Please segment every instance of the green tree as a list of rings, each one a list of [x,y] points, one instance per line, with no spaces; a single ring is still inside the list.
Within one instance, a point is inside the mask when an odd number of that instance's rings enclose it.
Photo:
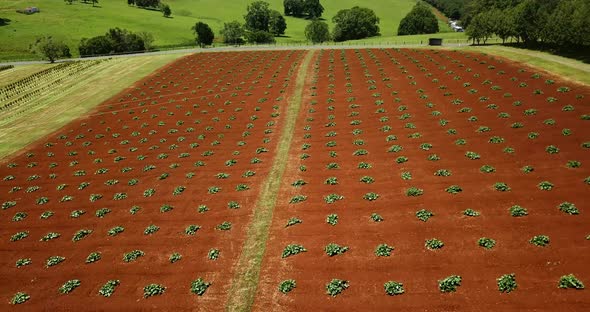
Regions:
[[[283,4],[284,8],[284,14],[287,16],[301,17],[304,13],[304,1],[302,0],[284,0]]]
[[[305,0],[304,3],[304,12],[308,14],[308,17],[313,19],[321,17],[324,10],[324,8],[321,4],[319,0]]]
[[[488,11],[485,13],[481,13],[475,16],[472,20],[469,26],[466,31],[468,38],[474,43],[480,44],[482,41],[484,45],[489,38],[493,36],[494,31],[494,27],[491,16]]]
[[[44,36],[36,39],[34,43],[30,45],[30,50],[34,53],[41,55],[52,63],[54,63],[57,59],[65,57],[72,57],[68,46],[62,42],[58,40],[54,40],[52,36]]]
[[[379,34],[379,19],[376,15],[373,10],[356,6],[354,8],[341,10],[334,16],[332,20],[335,25],[333,32],[333,41],[341,41],[366,38],[367,37],[375,36]]]
[[[261,44],[268,43],[274,43],[275,41],[273,34],[269,32],[265,31],[256,30],[254,31],[248,31],[247,30],[246,35],[248,42],[253,43]]]
[[[236,21],[233,21],[228,23],[224,23],[224,28],[220,31],[223,38],[224,43],[233,44],[235,45],[243,43],[243,37],[245,34],[244,30],[240,22]]]
[[[276,36],[284,35],[287,25],[285,19],[279,12],[275,10],[271,10],[269,24],[269,31]]]
[[[318,43],[322,43],[326,41],[330,40],[330,36],[328,24],[322,21],[318,20],[314,20],[308,24],[305,29],[305,35],[308,40],[315,44]]]
[[[191,28],[195,34],[196,36],[196,43],[202,48],[213,43],[214,38],[214,34],[208,24],[199,21]]]
[[[516,35],[515,30],[514,16],[513,9],[506,9],[502,10],[498,9],[493,9],[495,10],[490,11],[491,22],[493,26],[493,31],[500,39],[501,37],[503,44],[508,39]]]
[[[270,14],[269,3],[262,1],[255,1],[247,6],[247,12],[244,16],[245,22],[245,29],[252,31],[261,31],[268,32],[269,30]]]
[[[154,38],[152,34],[148,32],[144,31],[140,32],[138,32],[137,35],[142,39],[144,43],[144,47],[146,51],[149,51],[153,49],[153,46]]]
[[[413,8],[400,22],[398,29],[398,35],[430,34],[435,33],[439,31],[438,22],[434,14],[427,5],[418,2]]]
[[[164,17],[170,17],[171,13],[171,9],[169,5],[167,4],[161,3],[160,5],[160,9],[162,12]]]

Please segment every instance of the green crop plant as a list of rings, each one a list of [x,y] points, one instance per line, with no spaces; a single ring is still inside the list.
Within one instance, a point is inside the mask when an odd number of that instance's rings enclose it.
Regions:
[[[521,217],[529,215],[527,209],[522,207],[518,205],[514,205],[509,209],[511,216],[516,217]]]
[[[396,163],[401,164],[407,162],[409,159],[405,156],[401,156],[396,158]]]
[[[439,169],[433,174],[436,176],[447,177],[452,175],[452,174],[449,170],[445,169]]]
[[[510,191],[511,189],[506,183],[500,182],[496,182],[494,185],[494,189],[498,191],[503,192]]]
[[[59,292],[63,294],[67,294],[69,293],[81,285],[81,284],[80,280],[74,279],[73,280],[69,280],[62,285],[59,289]]]
[[[176,252],[175,252],[171,254],[169,258],[170,263],[174,263],[182,259],[182,255],[180,253]]]
[[[402,180],[410,180],[412,179],[412,175],[411,173],[406,171],[407,172],[402,172],[401,175]]]
[[[546,147],[545,151],[550,154],[555,154],[559,153],[559,148],[557,148],[557,147],[553,145],[550,145]]]
[[[426,222],[430,217],[435,216],[433,215],[435,214],[430,211],[423,209],[420,210],[415,213],[415,214],[418,219],[424,222]]]
[[[498,144],[502,143],[504,142],[504,138],[498,136],[494,136],[489,139],[489,143]]]
[[[515,290],[518,286],[516,280],[515,275],[516,274],[513,273],[509,274],[505,274],[501,276],[497,279],[498,290],[503,293],[509,293]]]
[[[204,281],[201,277],[197,279],[192,281],[191,283],[191,287],[190,289],[191,293],[201,296],[205,293],[208,288],[210,287],[211,283],[209,282]]]
[[[529,165],[522,167],[521,170],[525,173],[529,173],[534,171],[534,168],[531,166],[527,166]]]
[[[333,297],[337,296],[349,287],[349,285],[348,281],[344,280],[337,279],[333,279],[328,283],[326,285],[327,294]]]
[[[185,232],[186,235],[195,235],[197,232],[201,227],[193,224],[186,227]]]
[[[15,265],[16,265],[17,268],[24,266],[30,265],[32,262],[31,258],[21,258],[17,260]]]
[[[55,239],[61,236],[59,233],[55,232],[50,232],[48,233],[39,240],[42,241],[48,241],[54,239]]]
[[[336,169],[340,168],[338,163],[330,163],[326,165],[326,168],[330,170]]]
[[[374,252],[376,256],[381,257],[389,257],[394,249],[394,247],[386,244],[379,244],[376,248]]]
[[[130,213],[130,214],[134,215],[141,210],[141,207],[140,207],[136,205],[135,205],[131,207],[129,211]]]
[[[289,202],[291,204],[299,203],[305,201],[307,198],[307,196],[303,195],[296,195],[292,197]]]
[[[435,238],[431,238],[433,239],[427,239],[425,242],[425,246],[426,248],[431,250],[440,249],[443,247],[444,247],[444,243],[442,241]]]
[[[179,186],[175,187],[175,188],[173,192],[173,195],[179,195],[183,193],[186,188],[185,186]]]
[[[456,291],[458,286],[461,286],[462,279],[461,276],[456,275],[452,275],[438,281],[439,288],[440,292],[446,293],[447,292],[454,292]]]
[[[480,155],[476,153],[471,151],[467,151],[465,154],[465,155],[468,159],[473,160],[480,159]]]
[[[537,235],[533,237],[532,237],[529,242],[534,245],[541,247],[544,247],[550,244],[550,239],[548,236],[544,235]]]
[[[327,204],[331,204],[337,201],[344,199],[344,196],[337,194],[334,193],[324,196],[324,200]]]
[[[372,168],[372,165],[369,163],[364,162],[360,162],[357,167],[359,169],[368,169]]]
[[[152,225],[147,226],[144,231],[144,235],[150,235],[155,233],[161,229],[157,226],[152,224]]]
[[[82,229],[78,231],[73,235],[72,240],[74,242],[78,241],[86,237],[92,233],[94,231],[87,229]]]
[[[335,226],[338,222],[338,215],[336,214],[331,214],[326,217],[326,223],[328,223],[330,225]]]
[[[296,288],[296,281],[292,279],[287,279],[289,280],[284,280],[279,284],[278,289],[280,292],[285,294],[291,291],[295,288]]]
[[[225,221],[216,226],[216,229],[223,231],[226,231],[231,230],[232,226],[231,222]]]
[[[22,304],[29,300],[31,296],[24,292],[17,292],[12,298],[10,301],[10,304],[16,305],[17,304]]]
[[[85,261],[86,264],[92,263],[100,260],[101,258],[101,253],[99,252],[91,252],[87,257]]]
[[[110,297],[115,291],[117,286],[120,285],[120,280],[109,280],[100,288],[98,292],[99,294],[100,295],[104,297]]]
[[[338,183],[338,179],[335,177],[331,177],[327,178],[324,182],[324,184],[331,185],[337,185]]]
[[[544,190],[549,191],[553,189],[554,185],[551,183],[547,181],[543,181],[539,183],[538,186],[540,190]]]
[[[22,232],[18,232],[12,235],[10,241],[13,242],[21,240],[29,236],[29,231],[20,231]]]
[[[48,219],[54,215],[54,212],[52,211],[45,211],[40,215],[40,219],[41,219],[45,220]]]
[[[399,152],[403,150],[403,147],[400,145],[392,145],[388,150],[388,152],[393,153],[391,152],[395,153]]]
[[[292,186],[296,187],[300,187],[306,184],[307,184],[307,182],[303,180],[299,179],[300,180],[297,180],[291,184]]]
[[[414,197],[423,195],[424,191],[424,190],[419,188],[413,187],[411,187],[406,190],[406,195]]]
[[[560,279],[558,283],[558,288],[563,288],[568,289],[566,288],[579,289],[577,290],[586,288],[585,287],[583,283],[573,274],[567,274],[569,275],[564,275],[560,277]]]
[[[378,193],[370,192],[363,195],[363,199],[367,200],[368,201],[374,201],[378,199],[379,197]]]
[[[484,173],[492,173],[496,171],[496,170],[493,166],[487,165],[483,165],[480,169],[481,172]]]
[[[463,215],[471,217],[476,217],[480,215],[480,213],[479,212],[474,210],[470,208],[467,209],[463,211]]]
[[[371,184],[375,181],[373,177],[368,176],[364,176],[362,177],[361,177],[359,181],[363,183],[370,184]]]
[[[307,248],[306,250],[302,245],[296,244],[288,244],[284,249],[281,256],[282,258],[286,258],[290,256],[296,255],[303,252],[307,252]]]
[[[127,263],[132,262],[136,260],[140,257],[144,256],[145,254],[143,251],[139,250],[133,250],[123,255],[123,261]]]
[[[112,228],[106,233],[110,236],[116,236],[121,233],[125,230],[124,227],[120,226],[116,226]]]
[[[391,296],[404,294],[405,291],[402,283],[394,281],[389,281],[384,284],[384,289],[386,294]]]
[[[461,192],[462,192],[462,188],[460,186],[456,185],[451,185],[445,189],[446,192],[452,194],[457,194]]]
[[[207,258],[210,260],[217,260],[219,258],[220,252],[218,249],[213,248],[211,249],[210,249],[207,255]]]
[[[484,237],[478,239],[478,244],[479,246],[487,249],[491,249],[496,245],[496,241],[490,238]]]
[[[152,284],[154,283],[147,285],[143,288],[144,294],[144,298],[153,297],[151,296],[161,295],[165,292],[166,288],[165,286],[158,284]]]
[[[243,191],[248,190],[251,188],[248,185],[244,184],[238,184],[236,187],[236,191]]]
[[[302,223],[302,220],[298,219],[300,218],[293,217],[291,218],[287,221],[287,223],[285,227],[289,227],[294,225]]]
[[[350,247],[345,246],[341,246],[337,244],[333,243],[329,243],[331,244],[326,245],[324,249],[324,250],[329,257],[345,253],[349,248]]]
[[[566,163],[566,167],[569,168],[579,168],[581,166],[581,162],[579,161],[574,160],[570,160]]]
[[[46,266],[47,268],[53,266],[54,266],[64,261],[65,261],[65,257],[59,256],[50,256],[46,261]]]
[[[18,222],[24,220],[28,215],[24,212],[16,212],[12,219],[13,222]]]
[[[579,214],[579,210],[578,209],[573,203],[567,202],[563,202],[558,206],[560,210],[561,211],[570,215],[577,215]]]
[[[104,218],[107,214],[111,212],[112,211],[108,208],[101,208],[97,210],[96,209],[95,215],[99,218]]]
[[[380,222],[384,221],[383,217],[380,215],[376,213],[372,213],[371,216],[371,220],[375,222]]]

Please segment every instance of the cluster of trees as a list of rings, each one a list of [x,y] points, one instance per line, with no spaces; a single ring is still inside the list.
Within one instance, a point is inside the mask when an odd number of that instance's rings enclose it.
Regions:
[[[259,43],[265,43],[274,42],[274,36],[284,35],[287,26],[285,18],[278,11],[269,9],[269,3],[262,1],[255,1],[247,6],[247,12],[244,16],[245,23],[244,26],[246,33],[245,34],[249,41]]]
[[[366,8],[356,6],[352,8],[340,10],[333,18],[332,20],[335,25],[333,32],[333,41],[344,41],[364,38],[378,35],[380,30],[378,25],[379,23],[379,19],[373,10]]]
[[[466,15],[463,24],[467,26],[466,33],[473,42],[484,43],[495,34],[504,41],[511,38],[530,46],[540,44],[547,44],[559,46],[590,46],[590,1],[586,0],[471,0],[467,7]]]
[[[307,17],[313,19],[320,18],[324,10],[324,8],[321,4],[319,0],[284,0],[283,4],[284,6],[284,13],[286,16],[303,17]]]
[[[86,3],[91,3],[93,7],[97,4],[98,4],[99,1],[97,0],[81,0],[81,2]],[[64,0],[66,3],[71,5],[77,0]]]
[[[168,17],[170,16],[172,12],[170,6],[167,4],[163,3],[159,0],[127,0],[128,5],[134,5],[141,8],[151,9],[155,9],[159,10],[163,13],[164,17]]]
[[[31,52],[41,55],[52,63],[54,63],[56,59],[71,57],[70,49],[66,44],[59,40],[57,40],[50,36],[44,36],[36,39],[34,43],[29,46]]]
[[[413,8],[400,22],[398,29],[398,35],[404,35],[427,34],[437,33],[439,31],[438,22],[437,18],[427,5],[419,1]]]
[[[461,19],[464,13],[466,4],[469,0],[423,0],[436,8],[440,11],[446,16],[452,19],[456,20]]]
[[[124,29],[116,28],[111,28],[105,35],[88,38],[83,38],[80,43],[78,48],[81,56],[98,55],[137,52],[149,50],[153,41],[153,37],[148,33],[134,33]]]

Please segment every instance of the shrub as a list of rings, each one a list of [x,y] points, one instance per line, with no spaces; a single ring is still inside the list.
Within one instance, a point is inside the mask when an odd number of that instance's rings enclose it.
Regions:
[[[435,238],[431,239],[427,239],[425,242],[425,246],[426,248],[431,250],[440,249],[444,246],[444,243],[442,241]]]
[[[496,242],[496,241],[490,238],[484,237],[483,237],[478,240],[478,244],[479,246],[487,249],[491,249],[495,246]]]
[[[14,305],[19,304],[25,303],[26,301],[30,299],[30,295],[24,292],[17,292],[12,298],[10,301],[10,303]]]
[[[479,216],[480,214],[479,212],[474,210],[470,208],[466,209],[463,213],[463,215],[473,217]]]
[[[287,280],[285,280],[280,283],[278,287],[278,290],[283,293],[285,294],[291,291],[295,288],[296,288],[296,281],[291,279]]]
[[[423,209],[420,210],[415,213],[415,214],[418,219],[424,222],[425,222],[431,217],[435,215],[430,211]]]
[[[59,289],[59,292],[63,294],[67,294],[69,293],[81,285],[81,284],[80,280],[75,279],[73,280],[69,280],[62,285]]]
[[[553,184],[547,181],[543,181],[538,184],[539,189],[548,191],[553,190],[551,189],[555,186]]]
[[[120,281],[118,280],[108,280],[99,290],[99,295],[106,297],[110,297],[114,292],[116,289],[116,288],[120,283]]]
[[[328,283],[326,285],[327,294],[334,297],[336,296],[349,287],[349,285],[348,281],[344,280],[337,279],[333,279]]]
[[[514,272],[510,274],[506,274],[501,276],[497,279],[498,288],[500,292],[505,293],[509,293],[517,288],[517,285]]]
[[[198,295],[198,296],[202,296],[206,291],[211,284],[212,283],[206,282],[201,278],[199,278],[191,282],[191,289],[190,289],[192,293]]]
[[[85,261],[86,264],[92,263],[100,260],[101,258],[101,253],[99,252],[91,252],[87,257]]]
[[[283,251],[281,257],[284,258],[298,254],[302,252],[306,252],[307,251],[302,245],[294,244],[290,244],[286,246]]]
[[[159,284],[149,284],[144,287],[144,298],[147,298],[152,296],[164,294],[166,287],[163,286]]]
[[[409,196],[419,196],[423,195],[424,192],[423,189],[420,189],[415,187],[411,187],[406,190],[406,195]]]
[[[584,284],[578,279],[576,278],[574,274],[568,274],[570,275],[565,275],[561,276],[561,277],[558,284],[558,288],[566,288],[583,289],[585,288]]]
[[[460,186],[456,185],[452,185],[445,189],[446,192],[452,194],[457,194],[461,192],[462,192],[462,188]]]
[[[345,252],[350,248],[346,246],[341,246],[337,244],[333,243],[329,243],[331,244],[326,245],[324,251],[325,249],[326,254],[331,257],[337,255],[341,254]]]
[[[391,296],[404,294],[405,291],[402,283],[394,281],[389,281],[384,284],[385,293]]]
[[[452,275],[438,281],[439,286],[439,290],[444,293],[445,292],[454,292],[458,289],[456,288],[461,285],[462,280],[461,276],[456,275]]]
[[[573,203],[567,202],[562,202],[559,206],[560,211],[561,211],[567,214],[573,215],[577,215],[579,214],[579,210],[577,208]]]
[[[140,257],[144,256],[145,254],[143,251],[139,250],[133,250],[123,255],[123,261],[127,263],[130,262],[132,262],[136,260]]]
[[[532,238],[531,237],[530,243],[537,246],[543,247],[547,246],[550,242],[550,240],[548,236],[544,235],[537,235]]]
[[[498,191],[504,192],[509,191],[511,190],[506,183],[501,182],[497,182],[494,184],[494,188]]]
[[[394,249],[395,248],[386,244],[379,244],[376,248],[374,252],[376,256],[381,257],[389,257]]]

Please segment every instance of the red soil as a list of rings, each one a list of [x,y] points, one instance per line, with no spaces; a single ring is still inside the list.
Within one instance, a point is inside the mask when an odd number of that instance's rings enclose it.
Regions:
[[[539,80],[532,77],[533,71],[518,72],[519,66],[502,59],[456,52],[417,50],[382,50],[358,51],[324,51],[318,58],[317,81],[308,80],[307,93],[298,121],[278,204],[275,210],[255,304],[255,310],[312,311],[342,310],[353,311],[398,310],[405,311],[586,310],[590,309],[590,294],[586,291],[557,289],[557,282],[562,275],[573,273],[584,282],[590,281],[590,243],[585,238],[589,233],[589,186],[583,181],[588,175],[589,150],[580,145],[589,141],[587,123],[579,118],[590,113],[590,90],[541,73]],[[440,293],[437,281],[450,275],[462,275],[462,284],[455,293]],[[496,278],[514,272],[519,288],[508,294],[499,293]],[[348,280],[351,286],[337,297],[327,296],[325,286],[333,278]],[[406,293],[391,297],[385,294],[383,284],[390,280],[403,282]],[[323,249],[329,242],[351,247],[343,254],[328,258]],[[302,244],[308,251],[285,259],[280,257],[285,245]],[[575,203],[581,214],[573,217],[560,212],[557,206],[564,201]],[[285,296],[277,290],[279,283],[287,279],[296,279],[297,287]],[[390,257],[376,257],[373,250],[382,242],[395,247]],[[537,247],[529,243],[531,236],[546,234],[552,240],[548,247]],[[528,209],[529,216],[517,218],[510,216],[508,209],[516,203]],[[424,247],[425,240],[436,237],[444,242],[442,250],[430,251]],[[489,251],[477,245],[480,237],[494,238],[496,246]],[[415,211],[429,209],[436,215],[426,222],[416,219]],[[406,197],[405,190],[412,186],[424,189],[424,196]],[[328,205],[322,197],[332,193],[343,195],[343,200]],[[340,222],[335,226],[326,224],[326,215],[337,212]],[[536,184],[547,179],[556,186],[550,191],[540,190]],[[512,191],[500,193],[492,187],[497,182],[506,182]],[[308,196],[304,203],[288,204],[291,197],[300,194]],[[453,196],[444,190],[451,185],[460,185],[463,191]],[[478,217],[466,217],[461,213],[469,207],[481,213]],[[369,191],[380,195],[376,201],[365,201],[362,196]],[[583,166],[575,169],[566,168],[567,160],[579,160]],[[494,166],[497,172],[485,174],[478,169],[485,164]],[[304,223],[285,228],[290,217],[299,217]],[[558,146],[560,153],[550,155],[544,151],[548,145]],[[434,176],[437,169],[447,169],[453,174],[448,177]],[[478,152],[482,159],[467,160],[466,151]],[[384,222],[371,222],[370,215],[375,212],[383,216]],[[360,183],[359,179],[366,175],[376,179],[372,184]],[[492,136],[504,137],[502,144],[487,143]],[[360,161],[371,163],[372,169],[356,169]],[[327,177],[338,177],[338,185],[325,185]],[[403,151],[387,153],[391,145],[402,145]],[[307,181],[303,187],[295,188],[290,184],[299,179]],[[525,165],[534,166],[534,172],[526,174],[520,170]],[[367,149],[368,155],[352,156],[356,149]],[[326,164],[337,162],[341,169],[327,170]],[[426,152],[420,148],[421,143],[431,143],[433,148]],[[402,180],[400,174],[411,171],[412,180]],[[397,165],[396,158],[403,155],[410,160]],[[525,115],[524,110],[537,108],[537,115]],[[539,132],[539,137],[533,140],[528,138],[528,132]],[[548,118],[556,119],[555,126],[542,124]],[[429,154],[438,154],[440,161],[428,161]],[[561,111],[566,104],[574,105],[575,111]],[[475,130],[486,125],[492,131],[481,133]],[[512,129],[513,122],[522,122],[524,128]],[[510,114],[508,119],[497,118],[500,111]],[[564,128],[572,129],[570,137],[561,135]],[[556,92],[563,85],[572,90],[566,93]],[[363,147],[351,144],[358,139],[365,140]],[[503,153],[505,147],[514,147],[514,154]],[[397,141],[386,142],[386,136],[394,134]],[[466,139],[466,145],[455,145],[456,139]],[[462,99],[462,105],[452,105],[452,99]],[[403,113],[412,114],[410,119],[400,120]],[[385,125],[391,126],[389,133],[379,130]],[[421,138],[408,138],[414,132],[422,134]],[[415,129],[405,129],[406,123],[414,123]],[[336,147],[325,146],[328,141],[336,141]],[[449,121],[445,127],[439,124],[440,118]],[[338,133],[333,137],[325,137],[330,130]],[[543,90],[543,95],[533,95],[535,89]],[[361,129],[363,134],[353,135],[353,129]],[[328,151],[337,151],[337,157],[331,158]],[[455,135],[446,134],[450,128],[457,130]],[[555,84],[545,84],[546,78],[555,80]],[[311,157],[304,160],[299,159],[304,152]],[[463,107],[471,108],[470,112],[458,112]],[[350,125],[353,120],[363,121],[360,125]],[[468,94],[468,89],[478,89],[476,94]],[[547,97],[557,98],[557,102],[549,103]],[[380,107],[373,103],[380,99],[384,101]],[[307,166],[305,173],[298,170],[301,165]],[[304,151],[301,147],[306,143],[312,146]],[[476,116],[478,121],[468,121],[469,116]],[[429,97],[421,99],[420,89]],[[331,120],[337,125],[326,127]],[[517,87],[523,81],[528,87]],[[398,111],[400,105],[408,110]]]
[[[262,182],[272,163],[287,98],[296,63],[301,57],[302,51],[268,51],[264,52],[198,54],[184,58],[148,77],[101,106],[94,112],[34,145],[28,152],[8,161],[0,167],[0,177],[14,176],[13,180],[0,180],[1,203],[15,201],[17,206],[0,211],[0,275],[3,285],[0,290],[4,311],[13,308],[8,302],[16,292],[23,291],[32,296],[30,300],[17,308],[30,311],[55,310],[218,310],[224,305],[234,272],[233,268],[240,254],[246,231]],[[190,294],[190,282],[200,277],[212,284],[203,297]],[[143,286],[156,282],[167,287],[164,295],[143,299]],[[100,297],[97,290],[110,279],[119,279],[121,283],[111,298]],[[82,285],[67,295],[60,294],[57,289],[69,279],[80,279]],[[123,263],[123,254],[136,249],[144,251],[146,255],[133,262]],[[67,258],[60,264],[46,269],[45,260],[55,254]],[[70,239],[79,229],[91,229],[93,233],[76,243]],[[95,251],[102,253],[102,260],[85,265],[86,256]],[[190,223],[202,226],[195,236],[188,236],[183,232]],[[62,237],[46,242],[38,241],[48,232],[58,232]],[[151,236],[142,232],[150,223],[159,226],[160,230]],[[214,261],[206,258],[211,247],[220,250],[219,260]],[[124,232],[114,237],[106,234],[113,226],[124,226]],[[11,235],[28,230],[29,237],[12,243]],[[15,262],[21,258],[31,258],[32,264],[17,269]],[[103,218],[95,217],[95,211],[105,206],[112,211]],[[29,216],[21,222],[11,221],[16,212],[25,212]],[[232,222],[230,231],[217,230],[216,226],[224,221]],[[173,265],[168,258],[175,251],[184,257]],[[56,214],[44,221],[38,217],[48,209]],[[72,210],[85,210],[85,214],[78,218],[69,217]],[[173,191],[178,185],[187,187],[182,194],[174,196]],[[207,194],[210,186],[221,187],[219,194]],[[159,208],[165,204],[173,206],[173,211],[162,213]],[[155,189],[156,194],[148,198],[142,195],[149,188]],[[239,202],[240,209],[227,209],[230,201]],[[136,204],[142,209],[133,216],[128,210]],[[127,199],[114,200],[115,193],[127,193]],[[104,197],[94,202],[89,201],[91,194],[100,194]],[[197,209],[199,205],[208,205],[209,212],[199,213]],[[237,184],[247,184],[251,189],[236,191]],[[49,203],[37,205],[37,198],[48,197]],[[217,179],[216,174],[223,172],[231,175],[226,179]],[[86,170],[86,176],[73,176],[76,170]],[[40,186],[38,190],[31,193],[24,192],[31,186]],[[251,178],[241,176],[248,170],[256,172]],[[84,190],[77,189],[80,182],[90,182]],[[64,195],[74,196],[72,201],[60,202]],[[108,180],[118,180],[118,185],[104,185]],[[138,179],[137,186],[128,185],[129,179]],[[101,168],[109,169],[104,175],[94,173]],[[155,165],[154,170],[143,172],[146,165]],[[40,175],[39,180],[27,181],[31,175]],[[213,156],[201,156],[204,151],[213,151]],[[161,153],[169,154],[167,159],[157,159]],[[197,161],[203,161],[207,166],[195,167]],[[59,184],[69,185],[63,190],[56,190]],[[170,175],[164,180],[158,179],[164,172]],[[235,165],[227,166],[226,161],[235,159]],[[253,157],[259,158],[261,163],[250,163]],[[128,172],[121,172],[124,167],[134,168]],[[185,176],[190,172],[195,174],[191,179]],[[114,157],[125,157],[117,163]],[[256,152],[263,147],[269,152]],[[144,155],[146,160],[139,160],[138,155]],[[14,186],[22,188],[11,193]],[[55,161],[57,168],[48,167]],[[79,154],[69,156],[73,150]]]

